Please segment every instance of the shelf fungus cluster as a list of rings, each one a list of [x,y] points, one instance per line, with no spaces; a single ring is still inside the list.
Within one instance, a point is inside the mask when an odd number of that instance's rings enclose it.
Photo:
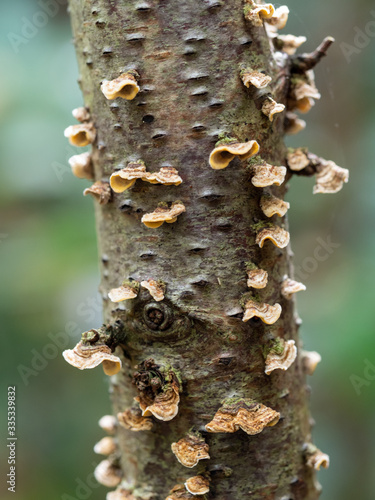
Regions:
[[[241,429],[249,435],[254,435],[263,431],[265,427],[271,427],[278,423],[280,416],[278,412],[260,403],[247,399],[239,399],[236,401],[229,400],[222,402],[223,406],[217,411],[212,421],[208,423],[205,427],[208,432],[215,433],[233,433]]]
[[[141,219],[145,226],[151,228],[157,228],[161,226],[164,222],[171,224],[177,221],[177,217],[186,211],[184,204],[178,201],[176,201],[169,206],[164,203],[160,203],[159,205],[153,212],[145,214]]]
[[[269,347],[265,362],[265,373],[268,375],[275,370],[286,370],[292,365],[295,360],[297,356],[297,348],[294,340],[290,340],[286,341],[282,339],[278,339],[275,341],[273,341]]]
[[[182,180],[175,168],[171,167],[162,167],[159,172],[151,173],[147,171],[144,162],[139,161],[137,162],[129,163],[126,167],[113,173],[110,178],[110,183],[112,190],[116,193],[121,193],[133,186],[138,178],[139,179],[154,184],[174,185],[177,186],[181,184]]]

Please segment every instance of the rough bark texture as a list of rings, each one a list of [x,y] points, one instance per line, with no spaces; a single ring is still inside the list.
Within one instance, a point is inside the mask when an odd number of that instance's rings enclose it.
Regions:
[[[155,185],[139,181],[129,190],[113,196],[110,204],[95,205],[101,260],[105,322],[121,319],[125,326],[126,340],[115,352],[122,357],[123,370],[111,380],[114,414],[131,407],[137,391],[131,380],[137,365],[149,357],[162,367],[172,365],[183,381],[178,415],[169,422],[155,421],[151,431],[133,432],[119,427],[118,435],[124,479],[136,488],[137,498],[149,498],[145,492],[152,491],[154,500],[164,500],[173,486],[203,471],[209,471],[211,479],[209,498],[220,500],[265,499],[313,500],[320,496],[312,473],[305,464],[302,450],[304,443],[310,441],[310,428],[305,379],[300,355],[286,372],[278,370],[267,376],[264,372],[263,348],[271,338],[294,339],[298,345],[298,329],[293,302],[282,298],[281,285],[284,275],[292,276],[290,253],[267,242],[262,249],[254,242],[259,221],[269,222],[258,205],[263,190],[252,186],[250,170],[236,158],[225,170],[213,170],[207,161],[220,133],[244,141],[255,139],[260,143],[260,157],[273,165],[285,165],[284,114],[276,115],[273,124],[257,107],[256,94],[242,84],[239,74],[242,66],[265,72],[272,77],[271,86],[274,100],[286,104],[291,63],[286,55],[276,57],[263,27],[255,27],[245,21],[242,0],[150,0],[144,3],[133,0],[69,0],[85,105],[89,108],[97,133],[93,154],[96,180],[108,181],[110,174],[130,161],[142,159],[150,172],[167,165],[177,168],[184,182],[179,186]],[[213,417],[224,399],[233,397],[253,399],[281,413],[280,423],[252,437],[240,430],[233,434],[210,434],[203,428]],[[241,296],[249,291],[246,284],[246,265],[250,261],[269,272],[268,287],[253,293],[260,301],[283,306],[281,318],[273,325],[267,326],[258,319],[242,322]],[[150,278],[163,280],[167,286],[166,299],[156,304],[144,288],[135,299],[118,306],[109,301],[106,293],[126,279],[145,280]],[[202,461],[193,469],[183,467],[171,452],[171,443],[178,441],[192,428],[201,431],[210,448],[211,459]],[[136,69],[140,76],[141,91],[134,100],[107,101],[99,88],[103,79],[112,80],[128,69]],[[180,199],[187,208],[176,223],[150,230],[141,223],[142,215],[155,209],[159,202],[172,202]],[[156,308],[171,322],[165,330],[150,329],[150,314]],[[285,184],[267,190],[282,199],[286,190]],[[287,229],[287,219],[274,216],[270,221]]]

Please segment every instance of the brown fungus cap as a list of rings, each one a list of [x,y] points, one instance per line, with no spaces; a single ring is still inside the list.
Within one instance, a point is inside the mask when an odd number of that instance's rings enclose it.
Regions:
[[[123,476],[122,471],[118,466],[114,465],[112,461],[107,459],[99,463],[95,469],[94,474],[96,480],[101,484],[105,486],[110,488],[115,487],[119,485],[121,481]]]
[[[245,19],[251,22],[253,26],[261,27],[263,25],[263,21],[266,20],[271,19],[275,12],[275,7],[271,4],[258,4],[253,0],[245,0]]]
[[[305,291],[307,287],[303,284],[294,280],[288,278],[283,281],[281,288],[281,293],[286,299],[290,300],[294,294],[300,291]]]
[[[136,397],[135,401],[139,402],[142,412],[142,416],[148,417],[152,415],[158,419],[164,421],[172,420],[178,414],[178,406],[180,399],[178,386],[174,383],[166,385],[160,393],[156,395],[152,404],[148,405],[143,402],[140,397]]]
[[[85,123],[81,124],[73,125],[65,129],[64,136],[68,138],[70,143],[74,146],[83,147],[93,143],[96,137],[96,131],[92,123]]]
[[[110,178],[110,184],[113,191],[117,193],[121,193],[133,186],[137,179],[144,179],[149,174],[146,170],[146,166],[142,161],[130,163],[124,168],[113,173]]]
[[[313,189],[313,194],[324,193],[331,194],[339,192],[342,188],[344,184],[348,182],[349,178],[349,171],[336,165],[333,161],[324,161],[320,170],[316,175],[316,183]]]
[[[83,193],[85,195],[83,196],[90,195],[96,199],[100,205],[105,205],[110,201],[111,197],[111,190],[109,184],[101,181],[98,181],[88,188],[86,188]]]
[[[68,161],[72,169],[72,173],[78,178],[90,180],[94,179],[94,174],[91,156],[91,152],[86,152],[81,154],[72,156]]]
[[[140,286],[148,290],[153,298],[156,302],[162,301],[164,298],[165,288],[166,288],[164,284],[159,281],[153,280],[154,279],[150,279],[146,281],[141,281]]]
[[[268,25],[275,28],[276,30],[281,29],[285,27],[288,20],[289,12],[289,8],[285,5],[283,5],[275,9],[274,13],[271,18],[269,18],[265,19]]]
[[[279,46],[280,44],[282,51],[289,55],[294,55],[296,51],[302,44],[306,42],[306,37],[302,36],[296,36],[288,34],[289,35],[278,35],[277,38],[277,45]]]
[[[173,185],[177,186],[181,184],[182,180],[178,173],[177,169],[173,167],[162,167],[159,172],[150,173],[144,178],[142,180],[155,184]]]
[[[106,345],[86,345],[81,341],[71,350],[67,350],[63,351],[63,356],[66,361],[73,366],[81,370],[94,368],[101,364],[102,364],[104,373],[110,376],[114,375],[120,371],[122,364],[120,358],[112,354],[111,349]]]
[[[284,182],[287,170],[285,166],[274,166],[267,164],[262,165],[254,165],[252,168],[253,176],[251,180],[252,184],[256,187],[262,188],[274,185],[280,186]]]
[[[226,168],[233,159],[237,157],[242,161],[250,158],[259,152],[259,144],[254,140],[243,143],[236,142],[230,143],[218,143],[213,151],[211,152],[209,160],[210,166],[214,169],[222,169]]]
[[[200,460],[206,459],[210,459],[209,450],[209,445],[205,441],[201,435],[197,434],[189,433],[186,437],[181,439],[177,443],[172,443],[171,447],[172,451],[176,457],[179,462],[186,467],[191,468],[197,465]]]
[[[276,246],[279,248],[284,248],[288,245],[290,240],[290,236],[288,232],[282,228],[277,226],[272,227],[263,229],[259,232],[256,237],[256,242],[261,249],[264,245],[264,243],[268,238]]]
[[[280,338],[279,343],[283,349],[282,353],[278,352],[280,351],[275,352],[275,350],[271,349],[267,356],[265,363],[265,373],[268,375],[273,371],[277,369],[286,370],[292,365],[295,360],[297,356],[297,348],[294,340],[285,341]]]
[[[285,215],[287,211],[290,207],[289,203],[272,195],[270,196],[265,195],[261,197],[260,206],[264,214],[268,217],[272,217],[273,215],[277,215],[281,217]]]
[[[275,425],[279,420],[280,414],[272,409],[262,404],[246,399],[241,399],[235,402],[224,402],[223,406],[217,411],[212,421],[205,426],[208,432],[219,433],[233,433],[241,429],[249,435],[254,435],[262,432],[265,427]]]
[[[116,490],[111,492],[107,493],[106,498],[106,500],[138,500],[130,491],[126,489],[121,486],[119,486]]]
[[[209,479],[201,475],[196,475],[198,476],[191,477],[186,480],[185,485],[187,491],[193,495],[203,495],[209,492]]]
[[[171,489],[168,496],[167,496],[165,500],[190,500],[196,498],[192,494],[188,492],[183,484],[178,484]]]
[[[73,109],[72,114],[74,118],[78,121],[82,123],[90,121],[91,117],[90,116],[89,110],[85,107],[81,107]]]
[[[102,438],[99,442],[95,444],[94,448],[94,452],[98,454],[105,455],[110,455],[116,451],[117,449],[117,445],[115,440],[113,437],[105,436],[107,437]]]
[[[101,86],[101,90],[105,97],[109,100],[115,99],[119,97],[128,100],[133,100],[139,92],[140,88],[138,84],[138,75],[134,72],[129,72],[121,75],[115,79],[111,81],[104,80]]]
[[[277,114],[282,113],[285,109],[285,105],[280,103],[278,103],[274,100],[272,98],[268,97],[264,102],[262,106],[262,110],[263,114],[267,116],[271,122],[273,122],[274,116]]]
[[[151,430],[153,426],[153,422],[152,419],[142,416],[142,411],[138,408],[133,407],[128,409],[123,412],[117,414],[118,423],[123,427],[134,432],[145,431]]]
[[[255,71],[245,71],[241,74],[241,78],[245,86],[249,88],[250,86],[251,85],[259,89],[262,89],[268,86],[272,79],[271,77],[262,73]]]
[[[243,321],[246,322],[250,320],[251,318],[256,317],[260,318],[263,322],[270,325],[275,323],[279,318],[281,314],[282,310],[281,306],[277,303],[273,306],[265,303],[261,303],[250,300],[245,303],[245,312],[243,317]]]
[[[293,171],[300,171],[307,167],[310,163],[307,152],[305,148],[297,148],[289,151],[287,157],[287,164],[289,168]]]
[[[173,223],[177,221],[177,217],[181,214],[186,211],[185,207],[181,202],[176,202],[169,208],[162,206],[157,207],[154,212],[150,213],[144,215],[141,220],[147,227],[152,228],[157,228],[161,226],[165,222],[169,223]]]
[[[330,460],[329,456],[318,449],[315,445],[309,443],[305,445],[305,453],[306,465],[309,467],[319,471],[321,467],[328,468],[330,464]]]
[[[246,273],[248,274],[247,285],[249,288],[262,289],[266,287],[267,285],[268,279],[268,275],[267,271],[260,269],[251,269]]]
[[[117,288],[112,289],[108,292],[108,296],[112,302],[116,302],[115,303],[136,298],[138,294],[136,286],[137,282],[135,282],[135,286],[134,287],[127,285],[123,285]]]

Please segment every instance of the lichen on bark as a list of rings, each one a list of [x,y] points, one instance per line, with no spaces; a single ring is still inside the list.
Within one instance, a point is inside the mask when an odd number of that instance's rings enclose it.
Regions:
[[[304,444],[311,440],[306,384],[300,355],[286,372],[277,370],[266,376],[264,350],[276,339],[293,340],[300,346],[294,303],[280,294],[284,276],[293,276],[290,252],[268,242],[260,249],[256,242],[257,230],[272,225],[288,229],[287,216],[266,218],[259,205],[262,194],[269,193],[283,200],[287,184],[261,189],[251,184],[252,166],[235,157],[224,170],[212,170],[208,158],[219,140],[229,136],[241,143],[256,140],[260,146],[258,162],[276,166],[286,165],[287,150],[284,144],[285,112],[276,114],[271,121],[261,110],[268,95],[278,103],[287,104],[291,67],[290,56],[274,49],[263,25],[258,28],[244,19],[244,4],[239,0],[146,0],[69,0],[82,92],[97,134],[92,153],[96,181],[108,182],[112,173],[132,162],[142,161],[151,173],[163,167],[175,167],[183,181],[178,187],[138,181],[130,189],[114,194],[107,205],[95,204],[102,275],[101,286],[106,324],[122,321],[125,337],[115,352],[122,358],[122,371],[110,380],[114,414],[130,409],[139,393],[136,371],[150,358],[158,368],[150,380],[172,369],[180,381],[178,415],[168,422],[155,419],[150,430],[135,432],[120,426],[117,431],[120,459],[126,487],[139,499],[164,500],[175,485],[184,483],[189,477],[209,473],[211,498],[219,500],[268,499],[316,500],[320,493],[312,471],[304,462]],[[231,434],[207,432],[206,427],[225,400],[236,398],[256,401],[280,413],[280,422],[251,437],[241,430]],[[191,432],[199,432],[209,446],[210,458],[187,470],[175,457],[170,447]],[[165,299],[157,303],[142,286],[136,298],[117,304],[110,301],[107,293],[127,280],[140,282],[151,279],[165,283]],[[134,99],[107,100],[101,91],[101,82],[110,81],[131,70],[138,73],[140,90]],[[258,302],[282,305],[281,318],[271,326],[256,318],[243,323],[241,301],[246,294]],[[175,222],[152,230],[141,223],[142,215],[153,211],[161,202],[170,204],[179,200],[187,208]],[[244,69],[264,73],[273,79],[266,89],[246,88],[240,77]],[[268,273],[267,287],[254,291],[247,287],[248,262]]]

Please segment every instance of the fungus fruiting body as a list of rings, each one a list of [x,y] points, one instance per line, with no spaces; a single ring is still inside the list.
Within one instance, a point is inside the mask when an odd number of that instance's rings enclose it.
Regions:
[[[109,455],[115,452],[117,448],[117,445],[113,437],[105,436],[107,437],[102,438],[99,442],[95,444],[94,448],[94,452],[98,454],[105,455]]]
[[[267,20],[271,19],[275,12],[275,7],[271,4],[258,4],[253,0],[245,0],[245,19],[251,22],[252,25],[259,27],[263,25],[263,20]]]
[[[307,40],[305,36],[296,36],[288,34],[289,35],[277,35],[276,42],[277,46],[280,46],[282,51],[289,55],[294,55],[298,48]]]
[[[135,72],[129,72],[121,75],[115,79],[111,81],[104,80],[101,86],[101,90],[105,97],[109,100],[115,99],[119,97],[128,100],[133,100],[136,96],[140,90],[138,83],[139,75]]]
[[[129,163],[126,168],[120,170],[113,173],[110,178],[110,183],[112,190],[116,193],[121,193],[126,190],[133,186],[137,179],[142,179],[147,176],[146,167],[143,162],[135,162],[133,163]]]
[[[127,300],[129,300],[137,297],[138,292],[137,288],[137,284],[135,281],[134,284],[129,285],[125,285],[125,284],[117,288],[112,289],[108,292],[108,296],[112,302],[121,302]]]
[[[123,412],[117,414],[117,419],[119,424],[123,427],[134,432],[145,431],[151,430],[153,426],[153,422],[150,418],[142,416],[142,411],[138,408],[132,408],[134,407],[128,409]]]
[[[143,403],[139,397],[136,397],[135,400],[139,402],[142,412],[142,416],[148,417],[152,415],[160,420],[167,421],[171,420],[177,415],[178,411],[178,405],[180,400],[178,387],[174,386],[169,386],[166,388],[156,396],[152,404],[147,406],[147,405]]]
[[[273,166],[268,164],[254,165],[252,168],[253,176],[251,180],[252,184],[256,187],[262,188],[274,185],[279,186],[284,182],[287,170],[285,166]]]
[[[99,463],[95,469],[94,474],[96,480],[101,484],[105,486],[110,488],[118,486],[120,484],[122,477],[122,472],[120,468],[115,465],[111,460],[107,459]]]
[[[190,468],[194,467],[201,460],[210,458],[209,451],[209,447],[201,435],[190,433],[186,437],[181,439],[176,443],[172,443],[171,448],[178,461],[184,466]]]
[[[154,299],[157,302],[162,301],[164,298],[165,289],[165,285],[159,281],[153,280],[152,279],[145,281],[141,281],[140,286],[148,290],[150,294]]]
[[[152,228],[157,228],[161,226],[164,222],[169,223],[173,223],[177,221],[177,217],[181,214],[186,211],[185,206],[179,202],[174,202],[170,208],[164,206],[160,206],[155,209],[154,212],[146,214],[142,217],[142,221],[147,227]]]
[[[68,138],[70,143],[74,146],[83,147],[93,143],[96,137],[96,131],[92,123],[83,123],[81,124],[73,125],[66,128],[64,132],[64,136]]]
[[[265,241],[269,239],[273,244],[279,248],[285,248],[289,244],[290,236],[288,232],[282,228],[277,226],[273,226],[275,227],[266,228],[262,230],[257,234],[256,238],[256,242],[261,249],[264,245]]]
[[[345,183],[347,183],[349,179],[349,171],[336,165],[333,161],[324,161],[321,169],[316,175],[316,183],[313,190],[313,194],[322,193],[336,193],[340,191]]]
[[[290,300],[294,294],[300,291],[305,291],[307,287],[303,284],[289,278],[287,278],[283,281],[282,285],[281,290],[282,295],[287,299]]]
[[[101,205],[105,205],[110,201],[111,197],[111,192],[109,184],[105,182],[98,181],[88,188],[86,188],[83,193],[85,195],[83,196],[90,195]]]
[[[297,348],[294,340],[285,341],[279,338],[279,342],[276,344],[276,348],[272,346],[266,358],[265,365],[265,372],[268,376],[273,370],[287,370],[292,364],[295,360],[297,356]]]
[[[208,432],[217,433],[233,433],[241,429],[249,435],[254,435],[262,432],[265,427],[276,425],[280,418],[280,414],[272,409],[260,403],[255,402],[251,400],[241,399],[236,402],[224,402],[222,407],[216,413],[212,421],[205,426]]]
[[[241,74],[241,78],[245,86],[249,88],[251,86],[253,86],[259,89],[262,89],[268,86],[272,79],[271,77],[262,73],[255,71],[245,71]]]
[[[84,107],[81,107],[73,109],[72,114],[74,118],[78,121],[82,123],[90,121],[91,117],[88,109]]]
[[[259,144],[254,140],[248,142],[242,143],[236,142],[224,143],[218,143],[215,148],[210,154],[209,163],[213,169],[222,169],[226,168],[233,159],[237,157],[242,161],[250,158],[259,152]]]
[[[290,207],[289,203],[274,196],[270,195],[265,195],[261,197],[260,206],[263,212],[267,217],[271,217],[275,215],[282,217],[284,216]]]
[[[300,118],[294,113],[286,111],[285,128],[285,134],[288,135],[294,135],[300,132],[306,128],[306,122]]]
[[[287,156],[287,163],[289,168],[294,171],[298,171],[302,170],[310,164],[310,161],[307,154],[306,150],[303,148],[298,148],[290,150]]]
[[[88,152],[86,152],[81,154],[72,156],[68,161],[72,169],[72,173],[77,177],[83,179],[92,180],[94,177],[93,167],[91,158],[91,154]]]
[[[260,269],[249,269],[248,272],[247,286],[250,288],[261,289],[265,288],[267,285],[268,279],[268,275],[267,271]]]
[[[116,490],[111,492],[107,493],[106,498],[106,500],[137,500],[137,498],[128,490],[124,488],[120,485]]]
[[[197,476],[191,477],[186,480],[185,485],[187,491],[193,495],[203,495],[209,492],[209,479],[201,475]]]
[[[273,99],[269,96],[264,102],[262,106],[262,110],[263,114],[267,116],[271,122],[273,122],[275,115],[281,113],[285,110],[285,105],[280,103],[278,103]]]
[[[317,366],[320,362],[322,358],[321,357],[321,356],[318,352],[314,351],[302,351],[302,364],[304,372],[308,375],[313,375],[315,371]]]
[[[330,460],[328,455],[322,452],[313,444],[310,443],[305,445],[305,450],[306,464],[307,466],[316,470],[320,470],[321,467],[328,468],[330,463]]]
[[[116,430],[117,426],[117,422],[115,417],[112,415],[105,415],[99,419],[98,425],[103,429],[103,430],[109,434],[114,434]]]
[[[73,366],[81,370],[94,368],[101,364],[102,364],[104,373],[109,376],[114,375],[120,371],[122,364],[120,358],[112,354],[111,349],[106,345],[86,345],[81,341],[71,350],[64,350],[63,355],[66,361]]]
[[[274,306],[264,303],[260,303],[250,300],[245,303],[245,312],[243,318],[243,322],[249,321],[251,318],[256,317],[260,318],[264,323],[269,324],[274,324],[279,318],[281,314],[282,310],[281,306],[277,302]]]

